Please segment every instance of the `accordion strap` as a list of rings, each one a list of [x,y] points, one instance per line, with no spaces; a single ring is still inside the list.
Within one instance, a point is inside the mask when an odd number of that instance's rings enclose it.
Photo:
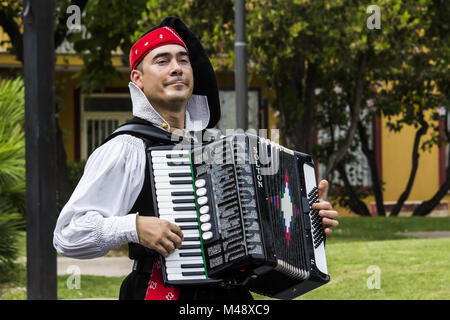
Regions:
[[[166,144],[171,144],[182,141],[183,138],[179,136],[162,130],[150,124],[136,123],[128,122],[130,123],[126,123],[115,130],[104,142],[106,142],[115,137],[122,134],[128,134],[145,139],[155,142],[158,142]]]

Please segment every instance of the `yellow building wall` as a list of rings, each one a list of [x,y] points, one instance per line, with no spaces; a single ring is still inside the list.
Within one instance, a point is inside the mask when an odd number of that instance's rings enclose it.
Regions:
[[[388,119],[382,119],[382,160],[383,180],[385,183],[384,202],[396,202],[403,191],[404,191],[408,181],[412,166],[412,153],[415,136],[417,129],[412,126],[406,126],[399,132],[390,131],[387,126]],[[412,189],[407,201],[416,203],[430,199],[436,193],[440,186],[439,175],[439,148],[435,146],[426,152],[420,149],[419,153],[418,168]],[[447,209],[434,210],[431,214],[433,216],[449,215],[448,206]],[[433,129],[429,128],[427,134],[422,137],[421,143],[430,138]],[[450,195],[447,195],[440,201],[448,204],[450,200]],[[404,212],[399,215],[409,215],[413,212]]]
[[[382,156],[383,178],[385,182],[385,191],[384,195],[385,201],[396,201],[405,188],[408,181],[412,166],[412,152],[415,135],[417,129],[411,126],[406,126],[398,133],[389,130],[386,124],[388,119],[382,119]],[[408,201],[416,201],[430,198],[439,189],[439,150],[436,146],[429,151],[420,151],[417,174]],[[430,137],[431,128],[427,134],[422,138],[421,143]]]

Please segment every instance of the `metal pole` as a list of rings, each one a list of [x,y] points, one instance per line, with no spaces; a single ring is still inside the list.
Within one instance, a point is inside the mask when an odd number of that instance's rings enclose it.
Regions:
[[[55,157],[56,145],[55,122],[54,75],[55,54],[54,49],[54,36],[53,17],[54,5],[53,0],[25,0],[23,13],[24,29],[24,69],[25,91],[25,126],[26,148],[26,211],[27,243],[27,293],[28,299],[57,299],[57,281],[56,252],[53,246],[53,230],[56,223],[56,177],[55,173],[56,161]]]
[[[245,0],[235,0],[235,18],[236,34],[234,50],[235,52],[235,81],[236,103],[236,124],[239,129],[248,130],[248,115],[247,82],[247,50],[245,20]]]

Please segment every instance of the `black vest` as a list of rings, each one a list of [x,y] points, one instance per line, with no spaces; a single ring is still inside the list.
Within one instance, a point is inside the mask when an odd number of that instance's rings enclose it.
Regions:
[[[104,143],[121,134],[130,134],[143,140],[146,149],[150,147],[155,146],[175,144],[176,141],[171,140],[172,135],[169,133],[154,126],[149,122],[139,118],[135,117],[118,128],[104,141]],[[156,216],[153,207],[153,200],[150,183],[148,158],[146,158],[146,164],[144,184],[138,197],[129,213],[130,214],[138,212],[142,216]],[[135,260],[154,258],[158,256],[157,252],[136,243],[129,243],[129,258]],[[138,125],[136,126],[129,126],[131,125]]]

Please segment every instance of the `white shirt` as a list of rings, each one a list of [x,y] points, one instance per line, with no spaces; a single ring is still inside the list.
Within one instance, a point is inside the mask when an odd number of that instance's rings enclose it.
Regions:
[[[89,158],[86,164],[83,175],[69,200],[60,213],[54,232],[53,244],[57,252],[65,256],[82,259],[94,258],[102,256],[112,249],[129,242],[139,243],[136,227],[136,216],[138,212],[129,214],[143,186],[145,175],[146,156],[143,140],[129,135],[119,135],[96,149]],[[133,106],[133,115],[149,121],[161,129],[169,131],[171,126],[155,111],[142,91],[130,81],[129,88]],[[193,95],[189,100],[186,106],[185,126],[187,130],[204,130],[209,122],[210,114],[206,96]],[[162,127],[163,122],[167,124],[167,129]]]

